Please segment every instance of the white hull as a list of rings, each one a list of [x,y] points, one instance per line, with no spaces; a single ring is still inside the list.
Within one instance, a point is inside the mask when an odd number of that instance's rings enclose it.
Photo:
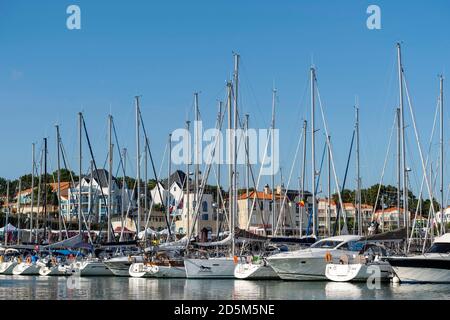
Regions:
[[[234,273],[235,278],[239,279],[256,280],[260,280],[279,279],[279,277],[272,267],[269,265],[260,264],[244,263],[238,263],[235,268]]]
[[[82,276],[113,276],[113,273],[106,266],[102,261],[83,261],[81,262],[76,262],[72,264],[71,268],[72,268],[75,275]]]
[[[35,264],[20,263],[15,266],[12,272],[14,276],[15,275],[24,275],[22,276],[29,275],[39,275],[39,266]]]
[[[72,270],[73,269],[68,266],[64,265],[56,265],[58,266],[49,267],[51,268],[45,266],[40,268],[39,271],[39,275],[44,276],[70,276],[73,274]]]
[[[400,281],[401,282],[426,283],[450,283],[450,254],[428,253],[430,254],[416,256],[404,257],[392,257],[388,259],[389,262]]]
[[[286,280],[310,281],[319,280],[325,280],[327,279],[325,275],[326,263],[325,259],[322,257],[309,257],[305,258],[287,257],[288,258],[273,259],[269,260],[269,263],[281,279]]]
[[[133,260],[130,259],[126,256],[122,256],[120,257],[116,257],[108,260],[104,262],[104,263],[108,269],[112,272],[114,276],[125,277],[130,277],[130,271],[129,273],[130,268],[133,263],[132,261],[140,262],[142,259],[142,257],[133,257]]]
[[[450,283],[450,270],[443,269],[423,268],[398,267],[393,267],[395,274],[397,275],[401,282],[422,283]]]
[[[134,263],[130,265],[129,270],[129,276],[133,277],[134,278],[153,278],[153,273],[151,272],[152,268],[155,268],[152,266],[148,266],[143,263]]]
[[[211,258],[207,259],[185,259],[186,277],[189,278],[206,279],[204,278],[223,279],[227,279],[234,278],[234,274],[235,264],[233,258]]]
[[[392,269],[389,264],[384,262],[379,263],[359,264],[337,264],[331,263],[326,266],[326,270],[325,274],[327,278],[332,281],[339,282],[347,282],[351,281],[356,282],[363,282],[367,281],[370,277],[379,276],[380,281],[388,281],[390,278],[392,273]]]
[[[4,262],[0,263],[0,274],[5,275],[13,275],[13,270],[16,266],[18,263],[15,261],[7,261],[9,262]]]

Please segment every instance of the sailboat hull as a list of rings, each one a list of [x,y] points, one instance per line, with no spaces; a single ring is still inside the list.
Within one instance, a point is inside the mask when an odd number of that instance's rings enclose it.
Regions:
[[[378,263],[372,263],[364,264],[360,263],[350,264],[335,264],[331,263],[326,266],[325,274],[327,278],[332,281],[339,282],[364,282],[368,280],[371,276],[375,276],[382,281],[388,281],[391,277],[393,271],[391,267],[388,263],[384,262]]]
[[[99,261],[86,261],[82,262],[77,262],[73,264],[72,264],[71,268],[73,273],[78,276],[86,277],[91,276],[112,276],[114,275],[106,266],[103,262]]]
[[[206,279],[210,278],[215,279],[230,279],[234,278],[234,274],[235,264],[233,258],[210,258],[208,259],[185,259],[185,263],[186,273],[187,278]]]
[[[5,275],[13,275],[13,270],[17,265],[18,263],[15,261],[10,261],[6,262],[2,262],[0,265],[0,274]]]
[[[38,265],[34,264],[20,263],[15,266],[12,272],[14,276],[15,275],[19,275],[26,276],[30,275],[31,276],[35,275],[39,275],[39,271],[40,267]]]
[[[430,255],[411,257],[388,258],[388,260],[398,278],[399,278],[401,282],[420,283],[450,283],[450,255],[439,254],[434,257]]]
[[[234,274],[235,278],[239,279],[254,280],[269,280],[280,279],[278,275],[270,265],[259,264],[245,263],[240,263],[235,266]]]

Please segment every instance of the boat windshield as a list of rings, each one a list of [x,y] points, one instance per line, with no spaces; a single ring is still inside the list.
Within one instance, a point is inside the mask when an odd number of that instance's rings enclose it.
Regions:
[[[450,243],[434,243],[428,251],[430,253],[450,253]]]
[[[329,249],[334,248],[342,243],[343,241],[326,240],[322,240],[312,245],[310,248],[322,248]]]

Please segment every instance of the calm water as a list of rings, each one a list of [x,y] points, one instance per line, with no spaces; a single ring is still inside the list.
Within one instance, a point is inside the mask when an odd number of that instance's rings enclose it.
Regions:
[[[450,285],[446,284],[432,285],[415,285],[411,284],[395,285],[387,283],[381,285],[381,289],[369,290],[365,284],[359,284],[324,282],[300,282],[266,281],[218,280],[156,279],[123,278],[111,277],[98,278],[60,277],[42,277],[0,276],[0,300],[19,299],[50,300],[83,300],[88,299],[92,300],[111,299],[130,300],[128,299],[141,300],[159,299],[170,300],[186,299],[193,300],[218,299],[267,299],[271,300],[324,299],[420,299],[450,300]]]

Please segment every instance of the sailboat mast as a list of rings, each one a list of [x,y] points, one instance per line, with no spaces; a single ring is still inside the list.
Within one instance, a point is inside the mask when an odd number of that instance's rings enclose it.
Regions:
[[[446,206],[444,202],[444,119],[443,113],[444,103],[444,98],[443,94],[444,86],[444,82],[443,75],[440,75],[440,172],[440,186],[441,208],[441,234],[444,234],[446,232],[446,228],[445,223],[446,225],[445,212]]]
[[[234,197],[233,206],[233,210],[232,214],[233,216],[232,223],[233,221],[231,233],[232,231],[232,254],[235,255],[235,236],[234,238],[235,231],[237,212],[238,189],[237,188],[237,153],[238,149],[237,148],[238,140],[236,132],[239,126],[238,117],[238,99],[239,77],[239,62],[240,56],[236,52],[234,55],[234,101],[234,146],[233,155],[234,157],[233,162],[234,174],[233,172],[234,187],[233,185],[234,191],[233,195]]]
[[[60,136],[59,127],[60,126],[56,125],[56,137],[57,157],[57,181],[58,187],[57,185],[58,191],[57,189],[58,207],[58,222],[59,234],[58,241],[62,241],[62,231],[61,233],[62,227],[61,204],[61,184],[60,163]]]
[[[169,223],[169,228],[171,228],[171,223],[170,216],[171,212],[170,208],[171,200],[171,194],[170,190],[171,186],[171,148],[172,150],[171,145],[172,134],[169,134],[168,141],[168,152],[169,150],[168,157],[168,164],[167,168],[168,172],[167,171],[168,176],[167,181],[167,209],[166,207],[167,220]]]
[[[217,204],[216,211],[216,241],[218,240],[220,224],[219,223],[219,216],[221,212],[221,202],[220,198],[221,192],[221,152],[222,146],[220,142],[218,150],[218,158],[219,160],[217,164],[217,189],[216,200]],[[221,127],[222,112],[222,101],[218,101],[218,119],[219,129],[221,132],[222,126]],[[217,248],[217,254],[218,252],[218,246]]]
[[[194,200],[195,206],[193,206],[194,210],[198,205],[198,199],[200,174],[199,163],[200,161],[199,156],[199,142],[200,144],[199,137],[198,127],[199,125],[199,94],[196,92],[194,95],[195,121],[194,127],[195,131],[195,136],[194,140],[195,152],[194,160],[195,164],[195,175],[194,173],[195,187]],[[198,234],[198,230],[194,233]],[[196,214],[195,211],[194,214]]]
[[[356,163],[357,185],[357,190],[356,201],[357,205],[358,231],[358,235],[362,235],[362,224],[361,201],[361,188],[360,165],[360,143],[359,120],[359,107],[357,103],[355,108],[356,116],[356,121],[355,125],[356,137]]]
[[[311,153],[312,177],[312,210],[313,210],[312,214],[313,230],[312,234],[316,237],[316,192],[315,188],[316,184],[316,174],[315,151],[315,68],[312,66],[310,70],[311,94],[311,139],[312,149]]]
[[[136,153],[137,153],[136,157],[137,179],[137,228],[136,235],[138,235],[140,231],[141,217],[141,206],[140,199],[141,195],[140,180],[140,122],[139,117],[140,113],[139,100],[140,96],[136,96],[135,98],[136,104]]]
[[[112,203],[113,199],[112,194],[112,181],[113,159],[113,154],[112,133],[112,123],[113,119],[112,115],[109,115],[108,119],[109,127],[109,156],[108,189],[108,211],[107,224],[108,222],[107,231],[108,229],[107,237],[107,241],[111,243],[111,232],[113,232],[111,229],[111,225]]]
[[[44,202],[43,200],[44,208],[44,217],[45,221],[44,226],[44,239],[46,239],[47,231],[48,218],[47,215],[47,190],[48,186],[47,177],[47,138],[44,138]]]
[[[32,167],[31,186],[31,202],[30,221],[30,233],[29,240],[30,244],[32,242],[33,230],[33,221],[34,201],[34,185],[35,165],[35,143],[32,143]]]
[[[404,112],[404,103],[403,80],[403,70],[401,52],[401,47],[400,43],[397,43],[398,67],[399,93],[400,116],[401,124],[401,144],[403,172],[403,199],[404,221],[404,225],[406,229],[405,253],[406,253],[408,245],[407,245],[409,237],[409,230],[408,207],[408,190],[407,181],[406,158],[405,127]]]
[[[79,234],[81,234],[82,228],[81,220],[82,200],[82,125],[83,117],[81,111],[79,114],[79,167],[79,180],[78,201],[78,216]]]
[[[396,108],[397,122],[397,205],[398,219],[397,223],[398,223],[397,227],[400,228],[400,219],[401,197],[401,125],[400,108]]]
[[[232,95],[232,86],[231,82],[227,82],[227,97],[228,95],[227,101],[228,123],[228,150],[229,178],[229,194],[228,201],[229,209],[230,233],[232,233],[234,228],[233,221],[233,200],[232,202],[233,196],[233,152],[232,154],[233,147],[233,143],[232,139],[233,135],[232,126],[232,101],[231,103]],[[234,240],[233,242],[233,246],[232,250],[234,250]]]
[[[8,244],[8,235],[9,213],[10,209],[9,196],[9,180],[7,180],[7,184],[6,199],[7,208],[5,224],[4,236],[5,238],[5,246],[9,245]]]
[[[327,183],[328,194],[327,213],[327,217],[328,236],[331,236],[331,151],[330,147],[331,141],[331,136],[328,136],[328,139],[329,143],[327,147],[328,172]]]
[[[20,243],[21,236],[20,213],[20,205],[21,187],[21,180],[19,177],[19,184],[17,200],[17,229],[18,233],[17,242],[18,246]]]
[[[300,207],[299,214],[300,214],[299,221],[299,229],[300,233],[299,234],[301,238],[303,235],[303,219],[305,210],[305,206],[307,206],[307,203],[304,198],[305,196],[305,185],[306,165],[306,161],[307,139],[307,120],[304,120],[303,125],[303,158],[302,163],[301,190],[301,201],[304,201],[304,206]]]
[[[251,209],[249,203],[249,195],[250,175],[250,171],[249,150],[249,138],[248,134],[249,126],[249,114],[246,114],[245,117],[246,121],[245,122],[245,139],[246,169],[246,199],[247,215],[247,219],[250,219]]]
[[[189,242],[190,240],[190,164],[191,156],[190,158],[191,153],[190,138],[190,120],[186,121],[186,129],[188,133],[188,140],[187,152],[186,167],[186,194],[187,192],[186,201],[187,223],[187,237]]]
[[[119,240],[120,241],[122,241],[122,236],[124,228],[124,221],[125,201],[125,196],[126,176],[126,162],[127,150],[125,147],[123,150],[123,168],[122,187],[122,195],[121,214],[121,236]],[[127,189],[127,198],[129,202],[129,200],[128,187]]]
[[[273,163],[272,165],[272,210],[271,214],[272,218],[271,225],[271,232],[272,236],[275,236],[275,226],[276,222],[275,211],[275,204],[276,200],[275,193],[275,168]],[[271,148],[273,154],[274,152],[274,135],[275,125],[276,97],[276,90],[277,89],[273,88],[272,93],[272,113],[271,134]]]

